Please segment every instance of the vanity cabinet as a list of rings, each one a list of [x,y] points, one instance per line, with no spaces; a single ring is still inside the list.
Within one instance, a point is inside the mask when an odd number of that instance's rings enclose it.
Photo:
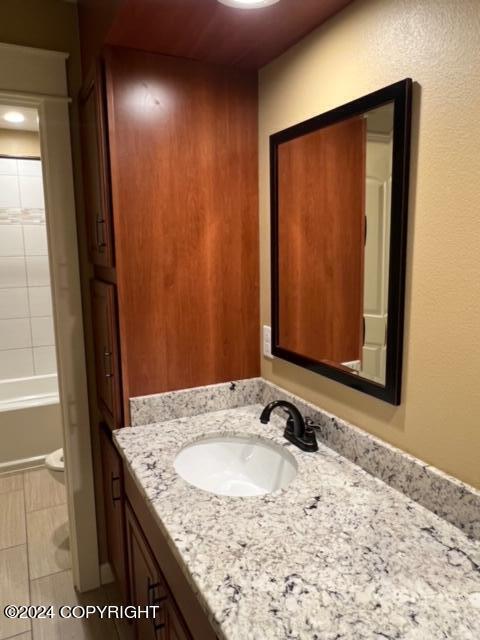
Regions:
[[[118,342],[118,330],[116,310],[116,300],[115,285],[94,279],[91,283],[91,300],[95,358],[97,381],[97,391],[99,407],[108,425],[113,429],[122,427],[122,406]]]
[[[148,506],[144,496],[139,490],[116,448],[110,431],[106,425],[101,426],[101,445],[104,492],[104,504],[109,562],[119,585],[123,603],[143,607],[159,605],[155,618],[139,618],[132,623],[133,637],[137,640],[218,640],[205,613],[179,565],[166,538]]]
[[[166,623],[167,619],[166,604],[168,597],[167,588],[162,578],[160,570],[139,526],[132,510],[127,503],[126,508],[126,534],[129,565],[129,582],[131,603],[142,608],[157,604],[160,608],[155,618],[139,618],[136,623],[135,637],[142,640],[155,640],[159,638],[166,639]]]
[[[126,534],[129,565],[129,578],[130,600],[133,605],[143,607],[155,605],[159,607],[154,618],[139,618],[135,624],[135,639],[140,640],[191,640],[191,637],[171,595],[151,549],[142,531],[134,513],[127,501],[126,508]]]
[[[123,600],[127,602],[129,598],[129,592],[127,580],[127,562],[125,528],[125,515],[124,482],[122,461],[111,439],[111,435],[106,426],[101,429],[101,454],[103,475],[104,497],[104,507],[106,526],[106,532],[108,548],[108,560],[118,583]]]
[[[129,572],[130,602],[135,605],[159,604],[161,608],[154,627],[152,620],[136,621],[136,640],[218,640],[205,613],[179,565],[166,538],[148,506],[144,496],[139,490],[128,469],[124,466],[124,484],[126,509],[126,534]]]
[[[168,640],[191,640],[191,636],[186,630],[185,626],[180,617],[172,601],[168,601],[166,609],[168,636]]]
[[[98,64],[87,82],[80,98],[80,114],[82,130],[82,156],[85,208],[89,254],[92,264],[110,268],[114,266],[113,225],[110,196],[109,175],[109,166],[107,150],[104,88],[102,67]]]

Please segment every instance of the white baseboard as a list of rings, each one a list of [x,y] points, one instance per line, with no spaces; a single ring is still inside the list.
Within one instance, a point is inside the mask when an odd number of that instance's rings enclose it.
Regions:
[[[0,474],[7,473],[14,471],[37,468],[45,465],[45,461],[46,455],[41,455],[43,456],[38,456],[29,458],[10,461],[8,462],[0,463]]]
[[[102,585],[113,583],[115,579],[113,572],[109,563],[107,562],[100,565],[100,580]]]

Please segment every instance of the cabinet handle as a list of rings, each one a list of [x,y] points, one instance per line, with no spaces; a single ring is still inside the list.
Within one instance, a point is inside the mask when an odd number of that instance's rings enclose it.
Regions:
[[[97,216],[96,221],[96,240],[97,248],[99,252],[103,252],[103,251],[107,245],[104,239],[104,235],[103,228],[104,230],[105,219],[100,216]]]
[[[113,472],[111,472],[111,490],[112,500],[115,504],[116,501],[121,501],[122,496],[121,495],[121,491],[120,491],[118,496],[115,495],[115,490],[114,483],[116,482],[120,482],[120,476],[115,476]]]
[[[151,578],[147,577],[147,586],[148,598],[150,602],[150,595],[152,591],[161,586],[160,582],[152,583],[151,584],[150,579]]]
[[[112,352],[108,351],[105,347],[104,349],[104,366],[105,378],[113,378],[113,374],[111,366],[111,362]]]
[[[163,586],[161,582],[151,583],[149,577],[147,577],[147,589],[148,601],[150,605],[157,605],[167,600],[167,596],[163,596],[158,598],[155,597],[155,590],[162,586]]]
[[[161,604],[167,600],[167,596],[165,596],[158,598],[155,597],[155,590],[161,586],[161,582],[151,583],[149,577],[147,577],[147,600],[150,606],[157,606]],[[156,639],[159,631],[165,628],[166,624],[164,623],[157,623],[154,617],[151,619]]]

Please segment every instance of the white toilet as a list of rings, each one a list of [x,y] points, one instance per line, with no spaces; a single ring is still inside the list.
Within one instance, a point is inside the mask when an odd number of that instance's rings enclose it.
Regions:
[[[60,483],[65,484],[65,473],[64,458],[63,449],[58,449],[47,456],[45,460],[45,464],[51,476]]]

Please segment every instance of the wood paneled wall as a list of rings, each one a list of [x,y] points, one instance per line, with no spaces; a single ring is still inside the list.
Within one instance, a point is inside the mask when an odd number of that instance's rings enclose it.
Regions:
[[[258,164],[257,157],[257,74],[181,59],[116,48],[106,51],[109,132],[122,361],[124,392],[129,397],[255,376],[259,374]]]

